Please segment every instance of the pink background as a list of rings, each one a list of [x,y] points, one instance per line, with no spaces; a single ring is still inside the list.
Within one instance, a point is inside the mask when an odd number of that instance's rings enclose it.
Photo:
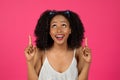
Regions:
[[[68,9],[72,10],[76,12],[80,15],[86,30],[86,34],[84,34],[88,37],[89,45],[89,46],[92,50],[92,57],[93,57],[89,75],[89,80],[120,80],[120,61],[119,63],[120,57],[120,42],[119,44],[120,38],[119,32],[120,30],[120,0],[1,0],[0,3],[0,80],[27,80],[27,66],[25,62],[24,49],[28,43],[28,35],[31,34],[33,38],[33,43],[35,39],[33,32],[37,21],[41,13],[42,12],[47,9],[51,9],[64,10]]]

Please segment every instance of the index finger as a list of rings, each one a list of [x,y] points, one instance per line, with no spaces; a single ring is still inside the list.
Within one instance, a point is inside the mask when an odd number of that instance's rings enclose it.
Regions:
[[[29,36],[29,45],[32,45],[32,39],[30,35]]]
[[[85,41],[85,46],[88,46],[88,40],[86,36]]]

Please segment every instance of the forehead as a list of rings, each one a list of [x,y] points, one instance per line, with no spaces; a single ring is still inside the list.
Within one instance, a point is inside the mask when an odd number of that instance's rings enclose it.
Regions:
[[[70,22],[66,19],[68,18],[66,18],[62,15],[56,15],[56,17],[55,15],[51,21],[51,23],[56,22],[65,22],[69,23]]]

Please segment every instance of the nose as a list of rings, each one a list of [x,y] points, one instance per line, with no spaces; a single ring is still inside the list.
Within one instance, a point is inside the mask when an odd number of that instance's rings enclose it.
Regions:
[[[57,28],[57,33],[61,33],[62,32],[62,28],[60,27]]]

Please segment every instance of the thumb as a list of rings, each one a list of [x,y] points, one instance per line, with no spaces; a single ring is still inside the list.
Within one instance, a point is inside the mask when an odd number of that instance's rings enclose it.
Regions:
[[[34,56],[36,52],[36,47],[34,45],[32,54],[29,55]]]

